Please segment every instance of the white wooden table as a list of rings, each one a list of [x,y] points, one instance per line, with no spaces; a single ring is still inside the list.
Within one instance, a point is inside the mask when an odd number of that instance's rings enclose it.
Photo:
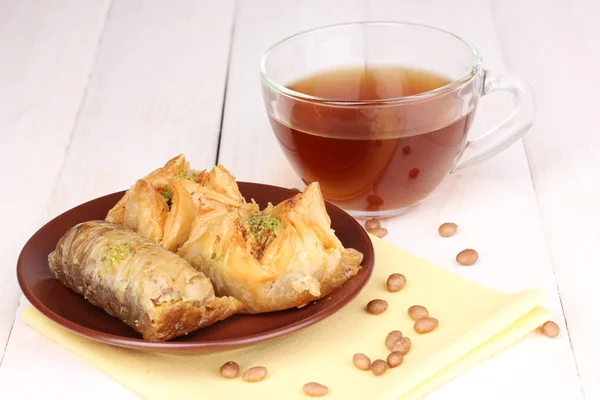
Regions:
[[[428,398],[493,399],[600,399],[600,325],[599,310],[600,180],[600,95],[600,2],[593,0],[419,0],[300,0],[223,0],[219,1],[67,0],[38,1],[0,0],[0,171],[2,177],[0,255],[0,398],[131,399],[136,396],[26,325],[18,316],[26,304],[15,278],[16,259],[25,241],[45,222],[77,204],[123,188],[174,155],[183,151],[196,167],[210,167],[219,161],[240,179],[293,187],[301,184],[278,148],[264,112],[259,87],[258,64],[261,54],[271,43],[300,30],[332,23],[361,20],[398,20],[430,24],[453,31],[477,43],[489,69],[508,69],[528,79],[535,91],[539,111],[533,128],[524,139],[491,160],[451,175],[428,200],[409,214],[384,221],[389,233],[386,240],[476,282],[509,292],[537,286],[549,294],[546,304],[563,330],[554,341],[535,333],[432,393]],[[484,99],[473,129],[484,130],[504,116],[510,104],[500,95]],[[465,247],[477,248],[482,258],[475,268],[459,268],[452,256]],[[459,223],[462,232],[453,241],[435,241],[437,225],[447,220]],[[33,376],[43,385],[31,385]]]

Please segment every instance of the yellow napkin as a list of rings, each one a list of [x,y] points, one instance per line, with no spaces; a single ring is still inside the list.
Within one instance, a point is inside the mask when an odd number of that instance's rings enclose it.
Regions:
[[[544,300],[544,292],[537,290],[527,290],[517,294],[508,294],[488,289],[457,276],[394,247],[382,240],[372,237],[375,248],[376,265],[370,281],[357,298],[336,314],[312,326],[284,337],[248,348],[197,355],[177,355],[142,352],[97,343],[73,334],[58,326],[30,307],[23,312],[23,319],[36,329],[92,364],[145,399],[166,399],[187,398],[192,395],[201,399],[233,399],[243,395],[244,399],[263,399],[270,398],[303,399],[302,385],[314,380],[329,387],[328,399],[370,398],[375,399],[416,399],[519,339],[549,319],[549,313],[537,306]],[[351,361],[354,353],[366,353],[372,360],[386,358],[389,352],[383,343],[387,333],[399,329],[412,340],[412,349],[399,367],[387,370],[384,375],[377,377],[370,372],[356,369]],[[252,366],[262,365],[268,368],[268,377],[261,382],[247,383],[240,378],[229,380],[221,378],[218,371],[220,366],[228,360],[235,360],[243,370]],[[438,329],[426,334],[416,334],[405,310],[413,304],[425,305],[440,322]],[[395,271],[404,274],[408,282],[404,289],[394,294],[385,289],[386,278]],[[365,304],[373,298],[384,298],[389,304],[387,311],[379,315],[367,314]]]

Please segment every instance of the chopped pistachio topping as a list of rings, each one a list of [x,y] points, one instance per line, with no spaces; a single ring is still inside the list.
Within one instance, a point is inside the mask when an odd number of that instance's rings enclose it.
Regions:
[[[281,226],[281,221],[275,217],[271,215],[258,212],[252,214],[247,220],[251,232],[254,237],[262,237],[266,229],[269,233],[273,233]]]
[[[181,171],[174,176],[173,179],[179,178],[183,179],[187,179],[191,181],[195,182],[195,178],[197,174],[197,173],[187,169],[182,171]]]
[[[102,259],[107,269],[111,269],[119,264],[129,256],[133,254],[135,242],[128,242],[126,243],[118,244],[110,247],[108,252]]]
[[[169,187],[168,187],[162,191],[161,194],[165,199],[165,200],[170,207],[172,203],[172,201],[173,193],[171,188]]]

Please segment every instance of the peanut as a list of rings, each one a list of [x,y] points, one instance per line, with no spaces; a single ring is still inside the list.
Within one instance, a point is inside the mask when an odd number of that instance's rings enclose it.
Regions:
[[[418,176],[420,171],[419,168],[412,168],[409,172],[409,178],[414,179]]]
[[[221,376],[225,378],[230,379],[237,377],[239,373],[239,365],[233,361],[229,361],[227,362],[221,366],[220,371]]]
[[[367,355],[360,353],[355,353],[353,357],[353,362],[355,366],[359,369],[364,370],[369,370],[371,367],[371,361]]]
[[[456,256],[456,261],[460,264],[466,266],[470,266],[476,263],[478,259],[478,254],[475,250],[471,249],[466,249],[462,251]]]
[[[367,211],[379,211],[380,207],[380,206],[372,204],[368,204],[367,208],[366,206]]]
[[[389,276],[386,283],[387,289],[391,292],[396,292],[400,290],[406,285],[407,281],[405,276],[399,273],[394,273]]]
[[[559,327],[555,322],[551,321],[548,321],[542,325],[542,331],[547,337],[554,338],[558,336],[560,332],[560,328]]]
[[[388,366],[387,362],[383,360],[379,359],[378,359],[373,362],[371,366],[371,370],[374,375],[379,376],[383,374],[387,370]]]
[[[380,197],[376,195],[368,195],[367,198],[368,203],[375,205],[382,205],[384,202],[384,200]]]
[[[414,305],[410,307],[409,307],[407,311],[409,317],[415,321],[419,320],[420,319],[426,318],[430,315],[429,314],[428,310],[424,307],[419,305]]]
[[[407,337],[403,337],[397,341],[393,344],[391,349],[389,349],[393,352],[398,352],[404,356],[405,355],[409,352],[412,346],[412,344],[411,340]]]
[[[399,352],[393,352],[388,355],[387,359],[387,363],[390,368],[394,368],[400,365],[403,361],[403,356],[404,355]]]
[[[448,222],[441,224],[438,230],[440,235],[443,237],[449,237],[453,236],[456,232],[458,228],[457,224],[449,222]]]
[[[385,344],[388,349],[391,350],[394,344],[395,343],[400,340],[403,336],[401,331],[395,330],[390,332],[387,336],[385,340]]]
[[[365,228],[367,229],[371,229],[380,228],[380,224],[379,220],[375,219],[376,218],[371,218],[365,222]]]
[[[436,319],[431,317],[427,317],[427,318],[420,319],[415,322],[414,327],[415,332],[422,334],[430,332],[437,328],[440,322]]]
[[[266,377],[267,373],[267,371],[266,367],[262,366],[258,366],[247,369],[242,376],[242,380],[249,382],[257,382],[262,380]]]
[[[382,238],[387,235],[388,232],[386,228],[379,227],[379,228],[366,229],[368,233],[369,233],[379,238]]]
[[[326,395],[328,392],[328,387],[323,385],[316,382],[309,382],[304,385],[303,388],[304,393],[308,395],[308,396],[315,397]]]
[[[388,303],[384,300],[379,299],[376,299],[372,300],[367,304],[366,309],[369,313],[374,314],[380,314],[386,311],[388,306]]]

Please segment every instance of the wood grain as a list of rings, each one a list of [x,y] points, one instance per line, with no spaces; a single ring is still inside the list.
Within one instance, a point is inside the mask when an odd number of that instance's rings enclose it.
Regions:
[[[539,110],[537,119],[525,143],[537,199],[569,329],[585,395],[589,399],[600,398],[600,345],[594,333],[600,331],[600,320],[592,316],[599,314],[600,294],[596,286],[600,276],[597,249],[600,242],[600,164],[598,156],[600,149],[600,137],[598,120],[600,80],[600,48],[597,41],[600,36],[600,3],[592,1],[559,1],[548,3],[541,1],[522,2],[510,0],[494,2],[494,10],[503,48],[510,49],[506,58],[509,66],[532,83],[535,91]]]
[[[514,292],[530,287],[543,288],[549,296],[546,306],[553,311],[558,322],[562,323],[562,311],[534,192],[523,144],[519,142],[493,159],[451,175],[429,199],[409,214],[383,221],[390,232],[386,240],[454,272],[480,283],[502,290]],[[329,9],[339,4],[327,2],[322,13],[314,13],[316,4],[309,2],[296,5],[293,13],[286,12],[286,6],[276,1],[262,1],[258,7],[241,7],[237,15],[221,149],[219,161],[227,166],[241,179],[287,186],[303,186],[278,148],[263,108],[258,77],[255,72],[263,51],[269,46],[292,32],[327,24],[361,19],[374,20],[397,20],[429,24],[449,30],[475,42],[482,54],[487,69],[502,69],[506,67],[503,51],[496,33],[493,11],[489,3],[476,1],[462,1],[458,7],[455,2],[433,1],[412,2],[391,0],[387,1],[353,2],[339,9],[339,14]],[[482,367],[486,373],[478,372],[477,368],[432,394],[430,398],[478,398],[483,393],[489,398],[518,398],[523,393],[551,396],[558,394],[563,398],[581,398],[581,391],[567,333],[553,342],[533,334],[520,344],[495,357],[498,361]],[[511,112],[512,99],[499,93],[484,98],[472,129],[473,134],[477,135],[494,126]],[[458,266],[454,261],[455,254],[467,247],[475,247],[480,253],[481,259],[477,266],[467,268]],[[461,228],[457,237],[442,240],[437,233],[437,227],[447,220],[458,223]],[[518,385],[497,385],[496,376],[502,376]],[[268,19],[275,21],[266,28],[257,28],[256,21]],[[514,359],[521,360],[519,369],[505,367]],[[560,362],[561,368],[551,370],[546,366]],[[245,40],[251,33],[255,36],[252,44]]]
[[[110,9],[92,70],[88,68],[83,76],[90,79],[84,94],[82,85],[70,116],[69,129],[61,139],[60,156],[48,185],[46,197],[31,206],[42,211],[23,233],[28,236],[33,233],[47,208],[47,220],[84,201],[128,187],[141,177],[179,153],[184,153],[191,162],[200,168],[215,165],[234,9],[234,1],[180,1],[168,4],[161,1],[115,0]],[[132,396],[129,392],[64,350],[52,345],[26,327],[17,316],[17,321],[0,370],[0,387],[21,398],[36,398],[41,396],[41,387],[27,385],[28,377],[41,376],[52,387],[43,395],[58,397],[87,393],[93,398]],[[55,23],[68,23],[72,17],[78,21],[75,27],[83,31],[92,22],[84,20],[85,10],[69,9],[58,12],[65,20],[58,19]],[[1,310],[0,319],[7,332],[14,315],[18,297],[15,283],[12,293],[13,300],[6,314]],[[47,89],[54,102],[66,101],[60,85],[55,82]],[[41,133],[37,132],[23,146],[22,155]],[[43,162],[33,162],[31,166],[32,171],[46,168]],[[80,49],[71,49],[66,60],[72,61],[80,56],[74,56]],[[88,11],[97,18],[105,18],[101,9]],[[24,15],[15,15],[17,26],[30,17]],[[49,136],[39,144],[47,146],[55,139]],[[16,257],[10,265],[10,277],[14,275]],[[65,72],[64,80],[73,79],[74,72]],[[47,17],[49,7],[40,11],[40,18]],[[52,26],[52,34],[57,35],[63,28]],[[71,389],[73,376],[78,380],[77,386]],[[32,115],[26,122],[36,123],[36,116]],[[48,195],[54,186],[53,194],[48,207]],[[22,246],[18,243],[11,247],[12,252]],[[84,388],[97,387],[92,394]],[[34,185],[30,185],[31,196],[35,195]],[[51,81],[53,75],[49,74],[42,78]],[[45,148],[40,145],[39,154],[44,154]],[[41,60],[46,66],[53,60]],[[75,29],[67,34],[76,37]],[[18,161],[14,154],[11,165]],[[60,387],[68,387],[66,394]],[[98,44],[98,35],[92,43]],[[75,118],[79,102],[80,109]]]
[[[0,95],[0,164],[4,193],[0,198],[4,231],[0,234],[0,281],[2,285],[0,292],[0,363],[14,318],[20,294],[15,275],[15,268],[20,249],[45,219],[49,200],[65,155],[67,145],[89,76],[108,7],[108,1],[83,2],[73,1],[56,1],[51,3],[35,1],[5,2],[0,2]]]
[[[284,157],[274,136],[267,118],[262,101],[259,72],[259,64],[261,56],[271,45],[284,38],[300,31],[323,25],[364,19],[368,6],[367,1],[345,0],[335,0],[331,1],[311,0],[291,3],[272,0],[240,1],[236,14],[235,29],[232,51],[225,112],[219,157],[219,162],[231,170],[238,180],[247,180],[289,187],[303,187],[302,183]]]
[[[102,400],[108,398],[118,400],[137,399],[138,397],[122,385],[111,379],[101,371],[39,333],[17,317],[14,325],[9,346],[6,351],[5,361],[0,368],[0,385],[2,398],[11,399],[57,399],[72,400],[81,399],[81,394],[85,393],[86,400]],[[18,310],[19,314],[29,304],[27,300],[22,300]],[[37,384],[30,384],[34,376]]]
[[[210,167],[215,163],[221,117],[234,4],[232,0],[215,3],[208,1],[179,1],[167,7],[163,1],[121,0],[113,3],[84,100],[69,146],[69,150],[50,205],[50,217],[83,202],[105,194],[128,188],[137,180],[182,152],[197,168]]]
[[[395,20],[424,23],[447,29],[475,42],[483,55],[485,68],[513,70],[532,83],[539,112],[532,130],[520,141],[493,159],[450,175],[427,200],[408,214],[381,221],[389,231],[386,240],[464,277],[493,288],[513,292],[536,286],[549,294],[546,304],[561,327],[560,337],[551,340],[536,332],[433,392],[427,399],[600,398],[600,348],[593,335],[600,327],[596,317],[600,296],[594,286],[598,278],[594,249],[600,241],[600,214],[594,210],[600,202],[599,126],[595,117],[600,106],[596,91],[600,88],[599,3],[592,0],[523,1],[517,0],[463,0],[451,2],[440,0],[308,0],[290,3],[276,0],[178,1],[107,0],[88,2],[61,0],[50,2],[30,1],[0,2],[0,55],[10,63],[0,62],[0,166],[5,184],[19,193],[17,212],[5,212],[5,225],[19,228],[0,233],[0,277],[5,283],[0,292],[0,355],[8,338],[20,294],[13,274],[18,252],[26,240],[42,223],[70,207],[103,194],[125,188],[170,157],[184,152],[196,167],[210,167],[217,158],[239,179],[300,188],[304,186],[285,159],[274,137],[262,104],[258,66],[261,55],[273,43],[299,31],[333,23],[363,20]],[[88,398],[137,398],[134,394],[25,325],[18,316],[0,366],[0,397],[12,398]],[[483,99],[471,132],[476,135],[502,121],[513,105],[511,97],[496,93]],[[453,258],[466,247],[476,248],[481,258],[473,267],[460,267]],[[456,222],[460,228],[453,238],[440,238],[436,228],[443,222]],[[1,196],[3,210],[14,210],[15,196]],[[225,105],[219,151],[219,136],[223,100]],[[43,385],[30,385],[30,376],[36,376]]]

